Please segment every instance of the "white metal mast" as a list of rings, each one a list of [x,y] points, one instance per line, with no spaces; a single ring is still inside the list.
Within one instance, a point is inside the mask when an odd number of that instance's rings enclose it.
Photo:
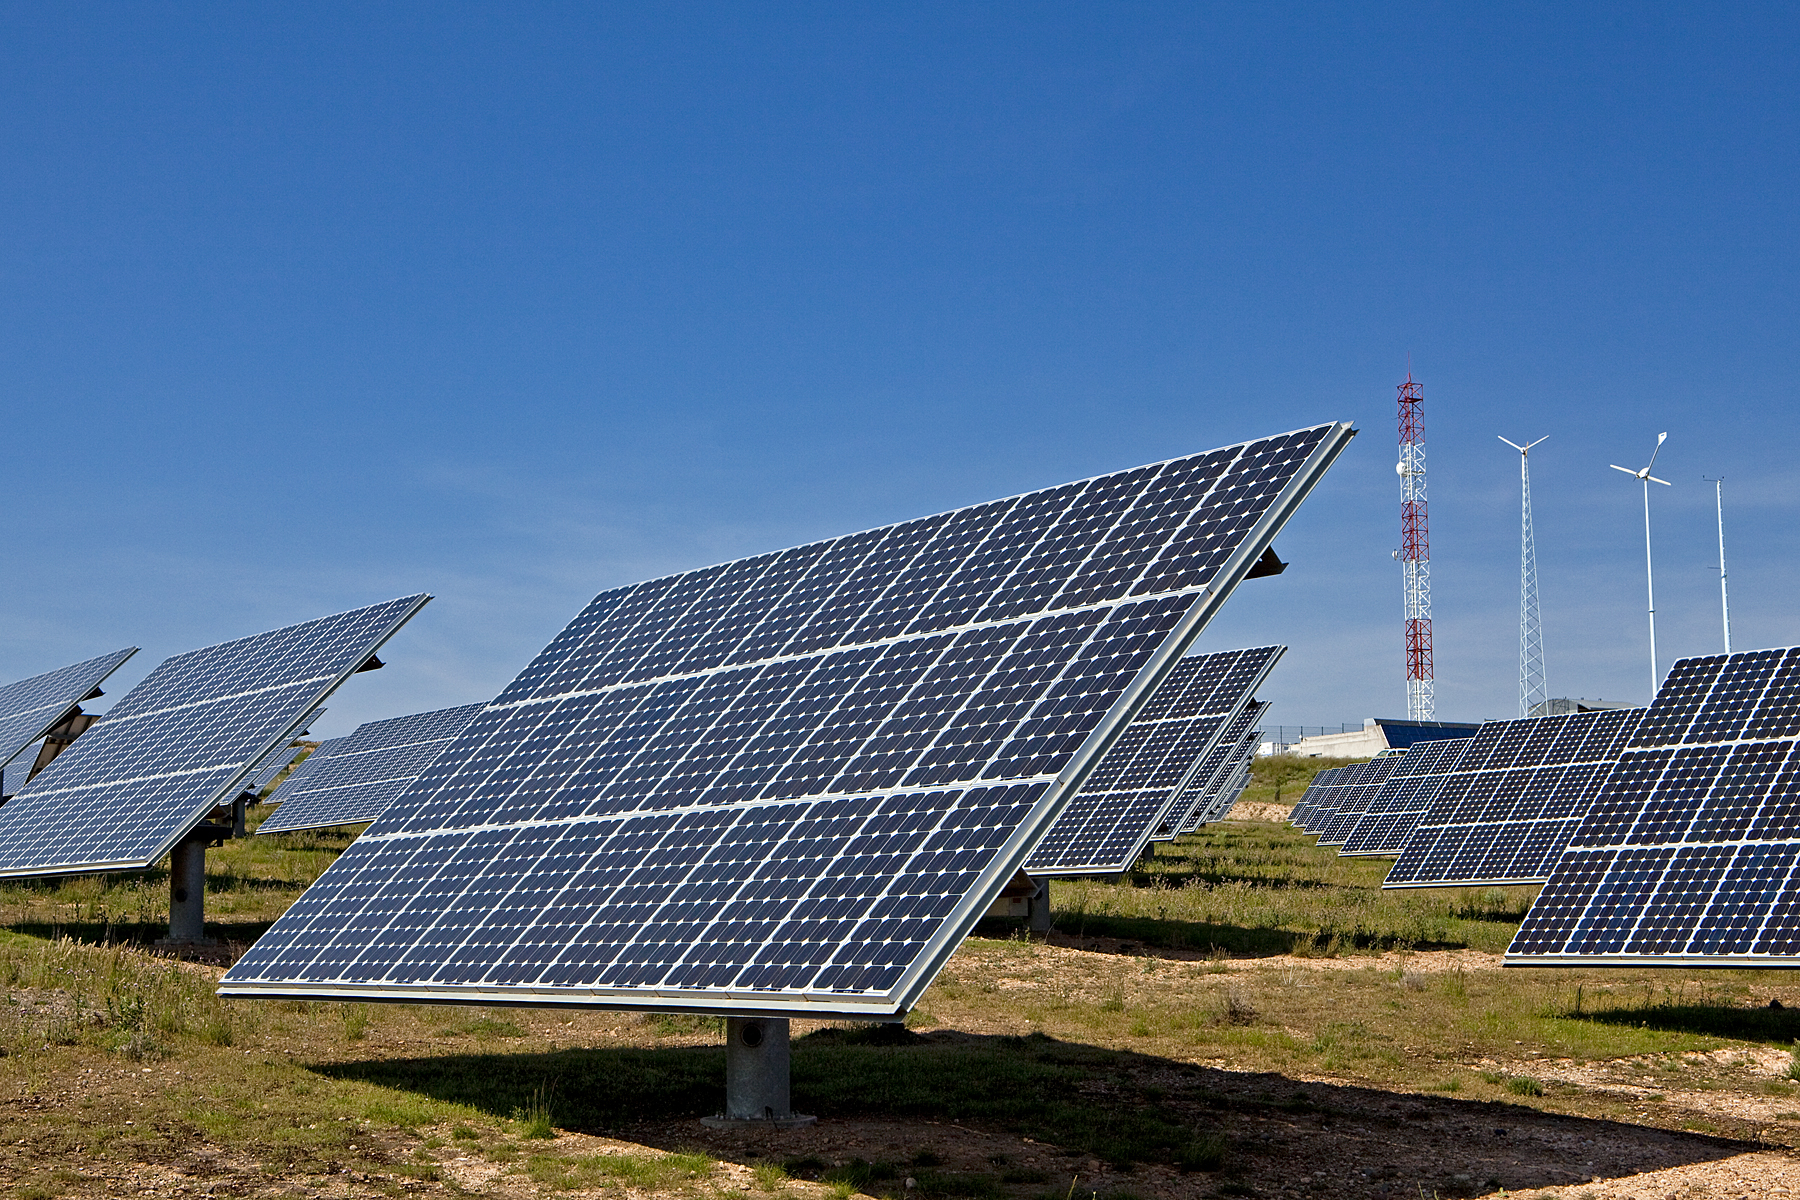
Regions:
[[[1718,521],[1719,561],[1724,649],[1728,656],[1731,652],[1731,637],[1729,619],[1726,558],[1722,511],[1722,488],[1723,476],[1707,480],[1715,483],[1715,490]]]
[[[1519,664],[1519,716],[1530,717],[1534,709],[1548,698],[1542,639],[1538,584],[1528,465],[1528,451],[1548,438],[1544,437],[1522,445],[1502,437],[1498,438],[1521,454],[1521,490],[1522,491],[1520,635]]]
[[[1670,486],[1668,482],[1654,477],[1649,473],[1664,441],[1668,435],[1663,432],[1658,435],[1657,443],[1649,463],[1643,469],[1636,471],[1613,464],[1612,468],[1628,474],[1642,482],[1645,528],[1650,661],[1652,678],[1650,695],[1654,698],[1660,686],[1661,680],[1657,665],[1656,645],[1655,640],[1653,571],[1651,553],[1651,533],[1648,482],[1656,482],[1665,486]]]

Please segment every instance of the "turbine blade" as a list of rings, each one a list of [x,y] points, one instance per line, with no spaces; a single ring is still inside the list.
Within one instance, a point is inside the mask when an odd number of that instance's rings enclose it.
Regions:
[[[1615,464],[1609,464],[1613,469],[1618,470],[1633,476],[1633,477],[1637,477],[1638,473],[1634,470],[1622,467]]]
[[[1646,476],[1647,479],[1652,482],[1656,482],[1665,486],[1671,486],[1668,481],[1662,480],[1653,476]]]

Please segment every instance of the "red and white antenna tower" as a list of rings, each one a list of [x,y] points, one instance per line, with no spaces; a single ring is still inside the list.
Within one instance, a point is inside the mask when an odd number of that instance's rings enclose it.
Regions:
[[[1425,452],[1422,415],[1422,388],[1409,373],[1406,381],[1398,389],[1399,458],[1396,468],[1402,483],[1402,548],[1399,555],[1403,568],[1408,719],[1433,720],[1434,689]]]

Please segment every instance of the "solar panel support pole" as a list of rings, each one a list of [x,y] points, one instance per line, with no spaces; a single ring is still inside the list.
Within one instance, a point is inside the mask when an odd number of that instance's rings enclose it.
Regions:
[[[170,852],[170,922],[168,936],[160,945],[205,945],[204,920],[205,857],[212,835],[195,834],[177,843]]]
[[[1029,913],[1029,928],[1031,932],[1048,934],[1052,926],[1052,911],[1050,905],[1050,880],[1041,878],[1036,881],[1036,890],[1031,897]]]
[[[702,1120],[712,1128],[752,1127],[793,1128],[813,1124],[817,1118],[793,1113],[791,1104],[790,1075],[791,1056],[790,1023],[786,1018],[746,1017],[726,1017],[726,1105],[723,1114]]]

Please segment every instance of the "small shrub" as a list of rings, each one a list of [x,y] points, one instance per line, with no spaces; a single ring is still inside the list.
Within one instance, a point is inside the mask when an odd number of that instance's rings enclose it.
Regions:
[[[343,1010],[344,1036],[347,1041],[359,1041],[365,1038],[370,1018],[369,1006],[365,1004],[349,1004]]]
[[[1247,992],[1236,985],[1232,985],[1226,989],[1223,1001],[1223,1018],[1228,1024],[1245,1025],[1252,1023],[1257,1015],[1257,1011],[1253,1005]]]
[[[1508,1091],[1521,1096],[1543,1096],[1545,1092],[1544,1084],[1534,1078],[1526,1076],[1516,1076],[1507,1080],[1506,1085]]]

